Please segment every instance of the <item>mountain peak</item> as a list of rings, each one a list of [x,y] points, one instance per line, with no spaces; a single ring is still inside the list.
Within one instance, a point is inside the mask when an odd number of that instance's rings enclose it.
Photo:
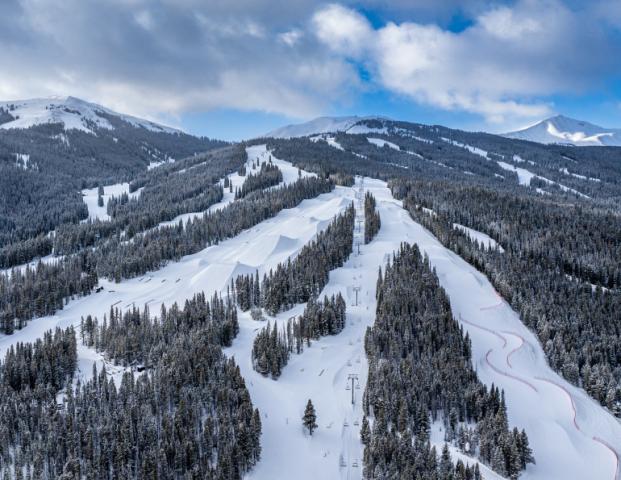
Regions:
[[[589,122],[572,118],[560,114],[541,121],[527,128],[505,134],[506,137],[531,141],[546,144],[567,144],[577,146],[621,146],[621,130],[602,127]]]
[[[304,123],[287,125],[267,133],[265,137],[283,138],[302,137],[317,134],[343,132],[348,130],[357,124],[367,120],[387,120],[387,117],[377,116],[322,116]]]
[[[62,124],[66,130],[73,129],[80,130],[93,134],[93,128],[103,128],[109,130],[114,130],[114,126],[108,120],[107,116],[115,117],[137,128],[143,128],[153,131],[167,133],[179,133],[179,130],[169,127],[163,126],[153,122],[128,115],[118,113],[100,105],[72,96],[50,96],[50,97],[0,102],[0,108],[8,113],[9,117],[0,124],[1,129],[23,129],[38,125],[56,123]]]

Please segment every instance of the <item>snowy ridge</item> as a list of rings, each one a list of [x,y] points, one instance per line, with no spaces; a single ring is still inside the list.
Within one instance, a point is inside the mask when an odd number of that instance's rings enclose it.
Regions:
[[[358,124],[366,120],[376,120],[383,117],[371,116],[366,117],[352,116],[347,116],[343,117],[320,117],[304,123],[288,125],[266,133],[263,137],[284,138],[302,137],[316,134],[329,133],[346,132],[355,127],[362,127],[362,131],[353,131],[350,133],[366,133],[370,131],[379,132],[376,130],[370,130],[366,127],[362,125],[358,126]]]
[[[172,133],[180,133],[179,130],[135,117],[118,113],[97,104],[88,102],[74,97],[56,97],[0,102],[0,107],[8,112],[15,120],[0,124],[0,128],[7,129],[19,128],[23,129],[38,125],[56,123],[60,123],[64,125],[65,130],[76,129],[89,133],[93,133],[93,126],[110,130],[115,128],[102,114],[113,116],[138,128],[144,128],[153,132]]]
[[[578,146],[621,146],[621,129],[614,129],[606,128],[586,122],[559,115],[547,119],[525,129],[504,134],[505,137],[531,141],[546,144],[552,144],[556,143],[567,144]]]

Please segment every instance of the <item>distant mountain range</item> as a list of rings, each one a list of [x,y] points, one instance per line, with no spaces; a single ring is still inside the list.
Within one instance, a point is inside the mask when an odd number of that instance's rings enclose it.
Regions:
[[[616,129],[606,128],[583,121],[570,118],[560,115],[546,119],[525,129],[505,134],[506,137],[536,142],[546,144],[565,144],[579,146],[621,146],[621,129]]]
[[[153,132],[164,133],[181,133],[176,129],[160,125],[156,123],[135,117],[115,112],[98,104],[88,102],[74,97],[56,97],[0,102],[0,129],[23,129],[38,125],[49,124],[63,124],[65,130],[76,129],[91,133],[98,128],[114,130],[114,119],[122,121],[132,126],[146,129]]]
[[[501,136],[516,139],[530,141],[543,144],[557,144],[579,146],[621,146],[621,129],[613,129],[601,127],[587,122],[560,115],[546,119],[526,129],[507,133]],[[343,132],[350,133],[366,133],[365,126],[369,120],[389,120],[385,117],[379,116],[345,116],[343,117],[320,117],[304,123],[288,125],[266,133],[264,137],[283,138],[291,138],[322,134]]]

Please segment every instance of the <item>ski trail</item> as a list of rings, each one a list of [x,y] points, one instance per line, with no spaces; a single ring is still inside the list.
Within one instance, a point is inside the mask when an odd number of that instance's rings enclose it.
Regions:
[[[544,352],[535,335],[521,322],[518,314],[500,297],[485,275],[446,248],[428,231],[414,220],[402,208],[402,203],[391,196],[389,190],[382,196],[378,187],[375,194],[379,201],[382,226],[393,218],[402,225],[402,239],[410,243],[416,243],[428,257],[450,299],[453,314],[468,330],[472,344],[472,356],[479,378],[490,387],[493,383],[505,391],[510,425],[526,429],[537,464],[529,465],[520,478],[529,479],[579,480],[586,479],[609,480],[618,476],[618,453],[621,449],[621,424],[609,413],[582,390],[568,383],[551,370]],[[537,378],[553,378],[569,392],[572,402],[568,404],[561,400],[557,390],[545,388]],[[500,359],[507,369],[498,368]]]
[[[488,328],[481,325],[476,324],[463,318],[463,317],[460,312],[459,317],[462,322],[489,333],[495,336],[503,342],[503,344],[501,348],[503,349],[507,346],[507,341],[505,337],[504,337],[499,333],[493,330]]]

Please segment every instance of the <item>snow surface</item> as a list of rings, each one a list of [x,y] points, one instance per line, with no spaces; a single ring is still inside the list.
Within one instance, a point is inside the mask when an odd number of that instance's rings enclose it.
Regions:
[[[103,113],[114,116],[136,127],[144,128],[154,132],[179,133],[179,130],[157,124],[153,122],[122,114],[117,113],[102,106],[69,96],[70,97],[54,97],[0,102],[0,108],[4,108],[17,119],[0,125],[1,129],[28,128],[32,126],[51,123],[63,123],[65,130],[74,129],[81,130],[89,133],[93,133],[89,124],[94,124],[98,127],[110,130],[115,129],[108,120],[98,114]]]
[[[378,146],[376,147],[382,148],[385,146],[387,146],[395,150],[400,151],[401,151],[400,147],[397,145],[393,143],[383,139],[379,138],[367,138],[367,141],[372,144]]]
[[[25,170],[29,169],[30,155],[28,154],[15,153],[16,161],[16,166]]]
[[[488,235],[484,233],[479,231],[457,223],[454,223],[452,227],[463,232],[473,241],[475,240],[481,245],[488,249],[492,250],[498,247],[500,252],[504,252],[504,248]]]
[[[329,145],[339,150],[343,151],[345,150],[341,145],[341,144],[336,141],[334,136],[331,136],[327,134],[320,134],[322,135],[318,135],[308,138],[312,141],[315,142],[323,140],[324,141]]]
[[[575,145],[576,146],[621,146],[621,129],[614,129],[606,128],[586,122],[559,115],[540,122],[522,130],[507,133],[503,136],[546,144],[558,143]]]
[[[356,133],[367,133],[371,132],[380,133],[385,133],[385,129],[371,129],[364,125],[357,125],[364,120],[374,120],[381,119],[384,117],[372,116],[367,116],[363,117],[357,116],[345,116],[343,117],[320,117],[304,123],[288,125],[266,133],[263,137],[284,138],[303,137],[316,134],[341,132]]]
[[[515,172],[518,176],[519,185],[530,186],[531,178],[536,178],[550,185],[557,185],[562,191],[573,193],[583,198],[590,198],[590,197],[574,189],[544,177],[537,175],[526,169],[515,166],[498,160],[497,163],[502,169]]]
[[[479,155],[489,161],[488,152],[482,149],[466,144],[456,141],[443,137],[440,138],[445,142],[453,145],[467,150],[474,154]]]
[[[406,154],[412,155],[424,160],[425,158],[421,155],[416,152],[405,150],[403,150],[396,144],[381,138],[374,138],[368,137],[367,141],[372,144],[379,148],[383,148],[385,146],[403,153],[408,153]],[[409,167],[398,164],[390,163],[388,164],[407,169]],[[433,163],[446,167],[447,166],[438,162],[430,161]]]
[[[6,274],[10,275],[12,271],[19,271],[23,273],[28,267],[32,268],[36,268],[39,262],[41,262],[44,264],[52,264],[61,261],[64,257],[64,255],[55,255],[51,254],[43,257],[37,258],[27,263],[4,269],[0,269],[0,274]]]
[[[572,176],[579,179],[583,180],[587,180],[597,182],[601,182],[601,179],[593,177],[589,177],[571,172],[570,173],[566,167],[564,168],[560,168],[559,171],[564,174],[568,176]]]
[[[247,314],[240,314],[240,333],[226,353],[235,357],[245,378],[253,401],[263,415],[262,458],[248,479],[298,478],[303,480],[361,478],[362,446],[358,437],[361,416],[360,399],[366,383],[367,367],[363,344],[364,329],[374,321],[375,287],[378,266],[384,265],[402,241],[418,244],[427,255],[450,299],[452,312],[472,338],[473,363],[481,380],[488,385],[494,384],[505,390],[510,425],[526,429],[537,461],[524,472],[523,479],[614,479],[618,472],[617,452],[621,452],[621,424],[582,390],[569,384],[552,371],[536,338],[521,322],[518,315],[498,295],[485,276],[454,253],[442,246],[437,239],[409,216],[382,181],[358,178],[355,187],[340,187],[278,214],[235,237],[169,264],[158,271],[117,284],[100,279],[104,291],[71,301],[56,315],[36,319],[12,336],[0,335],[0,357],[16,342],[33,341],[50,328],[79,324],[81,316],[92,314],[100,318],[115,304],[121,309],[149,304],[156,315],[160,303],[182,302],[198,292],[224,291],[232,278],[242,273],[253,273],[257,268],[260,275],[294,255],[354,199],[361,214],[360,190],[371,191],[375,197],[382,222],[380,231],[371,243],[360,247],[361,255],[353,254],[343,267],[332,272],[324,293],[343,292],[348,305],[346,327],[342,333],[316,341],[300,355],[293,355],[278,381],[262,377],[251,369],[250,353],[254,336],[263,323],[252,321]],[[312,398],[318,414],[319,430],[310,438],[301,427],[301,415],[308,398]],[[80,346],[78,352],[81,371],[87,373],[98,355]],[[354,389],[356,400],[354,406],[345,381],[348,373],[358,373],[360,389]],[[279,323],[302,311],[304,305],[278,316]],[[360,286],[359,306],[351,305],[355,300],[354,286]],[[484,478],[499,478],[483,469]],[[341,454],[346,467],[339,467]]]
[[[104,204],[101,208],[98,204],[98,187],[82,190],[83,200],[87,206],[89,215],[87,219],[94,220],[98,219],[102,221],[106,221],[110,220],[110,216],[107,213],[107,203],[111,196],[121,196],[124,192],[128,194],[130,198],[134,198],[140,195],[141,188],[131,193],[129,191],[129,183],[125,182],[106,186],[104,186],[104,194],[102,195]]]
[[[245,165],[247,174],[254,172],[252,169],[252,164],[257,161],[260,163],[269,161],[270,156],[273,164],[280,169],[283,175],[283,181],[268,189],[273,189],[285,185],[291,184],[298,180],[300,173],[302,177],[316,177],[316,174],[301,170],[300,171],[289,162],[286,162],[276,158],[267,151],[266,144],[249,147],[246,149],[248,156],[247,161]],[[176,225],[181,221],[185,224],[191,219],[198,218],[202,218],[206,212],[214,212],[223,208],[235,200],[235,190],[241,187],[246,179],[246,176],[240,176],[237,171],[227,176],[233,187],[233,193],[225,188],[223,193],[223,197],[221,201],[211,206],[206,211],[181,214],[169,221],[161,222],[156,228],[167,226]],[[220,179],[219,183],[224,187],[224,179]]]

